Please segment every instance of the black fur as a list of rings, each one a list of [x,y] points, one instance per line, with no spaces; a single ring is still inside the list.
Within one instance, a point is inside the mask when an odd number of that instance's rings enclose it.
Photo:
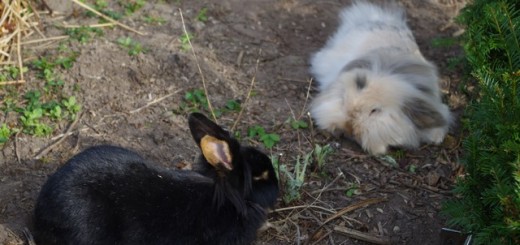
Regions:
[[[228,133],[200,114],[192,114],[190,118],[190,129],[198,144],[205,133],[227,142],[231,150],[233,169],[224,175],[209,174],[210,177],[191,171],[174,171],[155,167],[133,151],[113,146],[98,146],[90,148],[75,156],[49,178],[42,188],[35,208],[34,233],[37,245],[66,244],[82,245],[88,244],[249,244],[255,239],[257,230],[266,220],[266,208],[274,206],[278,193],[278,185],[271,162],[266,155],[251,147],[241,147]],[[270,174],[260,181],[253,177],[266,171]],[[201,165],[208,164],[203,157]]]

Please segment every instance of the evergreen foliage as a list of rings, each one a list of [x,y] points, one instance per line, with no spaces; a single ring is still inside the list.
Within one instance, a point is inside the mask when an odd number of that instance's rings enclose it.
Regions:
[[[468,133],[463,145],[465,154],[463,161],[466,173],[464,177],[460,178],[454,191],[457,198],[446,203],[443,208],[444,213],[448,215],[450,225],[457,226],[474,235],[474,244],[520,244],[520,46],[520,0],[474,0],[460,14],[459,21],[465,25],[464,48],[472,73],[478,84],[478,92],[468,108],[464,126]]]

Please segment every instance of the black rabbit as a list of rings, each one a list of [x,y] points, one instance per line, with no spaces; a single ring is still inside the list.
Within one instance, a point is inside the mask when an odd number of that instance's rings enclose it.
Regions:
[[[49,178],[42,188],[36,204],[34,223],[34,235],[38,245],[65,244],[81,245],[87,244],[249,244],[255,239],[257,230],[266,220],[266,209],[274,206],[279,192],[277,179],[270,160],[266,155],[251,147],[243,147],[227,132],[201,114],[195,112],[189,116],[189,125],[193,137],[201,149],[202,155],[199,164],[213,167],[204,169],[204,175],[193,171],[174,171],[155,167],[136,153],[123,148],[112,146],[99,146],[90,148],[75,156]]]

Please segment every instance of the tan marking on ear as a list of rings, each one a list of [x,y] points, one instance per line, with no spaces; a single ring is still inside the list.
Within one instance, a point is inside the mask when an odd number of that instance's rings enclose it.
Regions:
[[[266,169],[263,173],[262,171],[262,174],[258,176],[254,176],[253,178],[255,181],[264,180],[268,180],[269,176],[269,173]]]
[[[200,146],[204,157],[213,167],[217,167],[220,165],[231,171],[233,167],[232,164],[232,159],[228,144],[224,141],[216,138],[209,135],[205,135],[201,140]]]

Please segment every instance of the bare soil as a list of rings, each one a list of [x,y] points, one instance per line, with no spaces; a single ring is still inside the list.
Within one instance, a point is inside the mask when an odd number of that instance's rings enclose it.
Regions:
[[[301,200],[285,203],[280,199],[275,211],[268,216],[272,226],[260,234],[257,244],[373,244],[349,237],[335,230],[345,227],[364,233],[373,238],[385,239],[392,244],[439,244],[439,230],[446,224],[439,212],[443,201],[450,198],[454,180],[459,171],[460,131],[456,123],[445,142],[439,146],[425,146],[418,150],[394,151],[396,167],[366,154],[355,144],[346,139],[332,137],[314,128],[294,130],[284,122],[291,116],[310,122],[306,113],[308,104],[316,92],[308,70],[308,61],[311,54],[321,48],[337,26],[339,9],[349,4],[350,0],[221,0],[148,1],[143,9],[121,21],[147,35],[139,35],[121,28],[105,29],[104,35],[84,44],[75,43],[71,49],[80,53],[72,69],[62,71],[67,84],[64,89],[77,97],[83,108],[80,118],[63,141],[38,160],[35,156],[62,137],[70,124],[59,125],[56,134],[48,138],[36,138],[21,134],[3,146],[0,154],[0,244],[20,244],[7,230],[12,230],[21,237],[23,229],[30,226],[30,217],[39,189],[49,175],[69,158],[88,146],[109,143],[134,149],[157,163],[170,168],[193,162],[199,152],[188,132],[185,114],[174,114],[187,91],[203,86],[196,60],[200,65],[213,107],[221,108],[227,100],[236,99],[244,102],[253,78],[255,88],[236,129],[245,135],[249,126],[258,125],[281,136],[281,142],[266,153],[280,157],[280,163],[293,167],[297,156],[311,151],[314,144],[331,144],[335,150],[322,171],[312,165],[307,172]],[[457,118],[466,103],[459,91],[461,79],[458,69],[448,69],[450,59],[462,54],[458,47],[434,47],[432,40],[453,35],[460,28],[449,23],[460,6],[454,1],[400,0],[408,12],[409,23],[425,56],[438,65],[446,99]],[[48,1],[50,7],[63,17],[43,15],[45,34],[58,35],[61,31],[49,24],[64,20],[69,24],[83,24],[93,22],[92,18],[76,14],[81,8],[69,1]],[[119,38],[128,36],[141,43],[147,51],[132,57],[115,42]],[[182,9],[187,29],[194,37],[192,41],[196,56],[189,50],[183,50],[179,39],[183,32],[179,9]],[[226,113],[217,121],[230,129],[236,120],[238,113]],[[166,20],[162,25],[146,23],[142,17],[147,15],[160,16]],[[196,17],[201,8],[207,8],[207,22],[198,21]],[[42,82],[29,74],[27,88]],[[244,143],[263,147],[259,142],[244,139]],[[324,223],[342,209],[347,212]],[[51,55],[54,49],[46,49],[40,54]],[[352,195],[345,195],[353,186],[356,190]],[[10,119],[0,116],[1,121]]]

